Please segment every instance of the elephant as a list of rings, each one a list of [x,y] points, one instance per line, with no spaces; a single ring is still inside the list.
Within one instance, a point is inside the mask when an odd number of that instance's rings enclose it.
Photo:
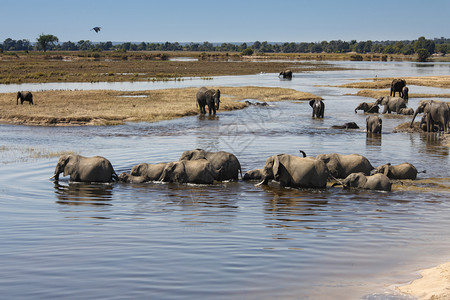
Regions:
[[[344,155],[336,153],[332,153],[330,154],[320,154],[316,156],[317,159],[323,161],[326,165],[331,175],[336,178],[344,178],[351,174],[351,173],[362,172],[366,175],[370,175],[370,173],[374,168],[366,157],[358,154],[354,154]]]
[[[131,183],[143,183],[148,181],[145,176],[134,176],[130,174],[124,172],[119,175],[118,176],[118,181],[122,182]]]
[[[257,169],[253,170],[250,170],[248,171],[244,174],[243,179],[244,181],[253,180],[261,180],[263,177],[263,169]]]
[[[391,191],[392,183],[386,175],[379,173],[369,176],[367,176],[361,172],[349,174],[346,178],[341,181],[337,183],[333,183],[332,187],[341,184],[344,189],[349,188],[354,188],[370,190]]]
[[[386,175],[388,178],[393,179],[409,179],[413,180],[416,179],[418,172],[416,168],[411,164],[406,162],[398,165],[392,165],[389,163],[376,167],[372,172],[372,174],[376,174],[380,173]]]
[[[368,116],[366,119],[366,127],[367,133],[376,133],[381,134],[382,130],[382,119],[378,116]]]
[[[139,177],[143,177],[145,179],[144,181],[158,181],[166,165],[166,163],[151,164],[145,163],[140,163],[140,164],[133,166],[130,173],[131,176]]]
[[[267,185],[269,181],[273,179],[278,182],[279,182],[282,187],[301,188],[326,188],[329,173],[325,163],[312,157],[300,157],[287,154],[280,154],[272,156],[267,159],[264,167],[262,181],[258,185]]]
[[[292,75],[293,75],[291,70],[286,70],[281,72],[280,71],[279,78],[280,76],[284,79],[292,79]]]
[[[359,126],[354,122],[346,122],[348,123],[344,123],[344,125],[334,125],[330,127],[333,129],[359,129]]]
[[[212,165],[208,160],[204,159],[199,159],[197,160],[183,160],[179,161],[169,162],[164,169],[160,177],[159,181],[166,182],[186,183],[205,184],[212,184],[217,176],[218,171],[214,169]]]
[[[179,160],[192,160],[205,159],[210,162],[213,167],[217,172],[217,177],[214,179],[218,181],[231,180],[238,180],[239,174],[240,173],[242,179],[242,171],[241,166],[239,161],[235,155],[231,153],[223,151],[213,152],[206,151],[202,149],[195,149],[183,152]]]
[[[377,103],[376,105],[376,102],[369,103],[365,102],[361,102],[355,109],[355,115],[357,112],[357,110],[362,110],[366,113],[379,113],[379,107]]]
[[[427,126],[428,122],[431,122],[431,132],[438,132],[439,130],[439,125],[432,122],[432,120],[428,120],[428,114],[426,113],[425,112],[421,119],[419,127],[424,131],[427,132]]]
[[[99,156],[89,157],[73,154],[61,155],[56,166],[54,174],[50,179],[55,179],[55,181],[59,181],[59,174],[63,172],[64,176],[70,175],[70,181],[81,182],[109,182],[119,179],[110,161],[103,157]]]
[[[436,125],[446,133],[448,132],[449,112],[449,107],[447,103],[434,101],[432,100],[428,100],[426,101],[421,101],[418,106],[413,116],[413,118],[410,124],[410,128],[412,129],[414,120],[417,114],[422,112],[426,114],[425,120],[426,122],[426,132],[433,132],[433,126]]]
[[[205,87],[201,87],[196,94],[197,104],[200,109],[200,114],[206,114],[205,106],[207,105],[209,110],[209,115],[213,114],[214,115],[215,115],[217,110],[219,110],[220,102],[220,91],[218,88],[217,90],[213,89],[208,89]]]
[[[28,101],[30,105],[34,104],[33,101],[33,96],[31,92],[26,91],[24,92],[18,92],[17,94],[16,105],[18,105],[18,103],[19,99],[20,99],[22,106],[24,101]]]
[[[315,117],[320,118],[324,118],[324,113],[325,105],[322,100],[311,100],[309,103],[313,110],[312,115],[313,119]]]
[[[399,97],[383,96],[385,97],[381,97],[375,102],[378,106],[379,104],[384,105],[384,107],[383,114],[388,113],[395,112],[398,114],[401,109],[403,108],[407,108],[406,102],[404,98]]]
[[[413,115],[414,113],[414,109],[410,107],[408,108],[401,108],[399,112],[399,114],[406,115]]]
[[[403,79],[393,79],[390,86],[390,96],[395,96],[395,93],[398,92],[400,97],[403,97],[403,89],[406,85],[406,81]]]
[[[402,98],[405,99],[406,102],[408,102],[409,96],[409,88],[405,86],[402,89]]]

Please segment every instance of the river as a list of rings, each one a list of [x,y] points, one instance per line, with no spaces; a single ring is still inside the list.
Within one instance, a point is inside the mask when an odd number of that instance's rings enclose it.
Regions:
[[[313,93],[325,98],[325,119],[311,119],[311,109],[307,102],[286,101],[273,103],[268,107],[252,106],[240,111],[220,112],[216,118],[209,119],[196,116],[154,123],[129,123],[118,126],[66,127],[44,127],[0,125],[0,259],[0,290],[4,298],[61,299],[99,298],[116,299],[359,299],[407,299],[395,293],[394,286],[413,279],[417,270],[450,260],[449,148],[440,144],[436,134],[391,133],[394,126],[411,120],[411,116],[383,116],[383,134],[379,137],[367,137],[365,131],[365,115],[353,112],[358,103],[372,99],[345,95],[357,90],[328,87],[370,77],[388,77],[446,75],[450,73],[450,63],[422,64],[407,62],[333,62],[351,70],[297,73],[291,81],[279,80],[276,74],[213,77],[209,80],[194,78],[180,81],[119,83],[76,83],[0,85],[0,93],[21,90],[70,89],[102,89],[135,90],[211,86],[279,86]],[[118,173],[129,170],[133,165],[143,162],[155,163],[177,160],[183,151],[195,148],[230,151],[236,155],[245,171],[262,167],[269,156],[280,153],[298,154],[300,149],[311,155],[335,152],[343,154],[358,153],[367,157],[374,166],[390,162],[394,164],[409,162],[427,173],[419,174],[417,187],[398,186],[390,193],[367,191],[344,191],[337,187],[320,190],[283,189],[275,184],[261,188],[247,182],[225,182],[212,185],[142,184],[89,184],[69,183],[65,177],[57,184],[49,180],[58,159],[52,152],[71,151],[87,156],[100,155],[109,159]],[[449,93],[449,89],[409,86],[410,93]],[[355,121],[362,128],[358,130],[333,130],[329,127]],[[415,109],[419,100],[412,98],[408,104]]]

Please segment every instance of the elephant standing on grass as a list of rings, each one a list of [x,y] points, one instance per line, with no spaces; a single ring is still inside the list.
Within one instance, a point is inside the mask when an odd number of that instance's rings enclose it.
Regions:
[[[267,185],[270,180],[274,180],[280,183],[281,187],[302,188],[326,188],[327,181],[329,174],[328,170],[325,164],[321,161],[311,157],[305,157],[303,158],[287,154],[281,154],[277,155],[273,155],[267,159],[263,171],[263,180],[257,185]]]
[[[375,102],[378,106],[379,104],[384,105],[384,107],[383,114],[388,113],[395,112],[399,114],[401,109],[403,108],[407,108],[406,101],[406,100],[400,97],[383,96],[385,97],[381,97]]]
[[[109,161],[105,158],[100,156],[88,157],[81,156],[81,155],[70,154],[68,155],[62,155],[57,163],[54,174],[50,179],[59,180],[59,175],[61,172],[65,176],[70,175],[70,180],[77,182],[110,182],[118,179],[118,177]]]
[[[338,183],[335,183],[331,186],[335,186],[341,184],[344,189],[349,188],[354,188],[372,190],[391,191],[392,184],[387,176],[379,173],[371,176],[367,176],[360,172],[358,173],[353,173],[348,176],[343,180]]]
[[[316,156],[317,159],[323,161],[326,165],[331,175],[336,178],[344,178],[353,173],[362,172],[366,175],[370,175],[370,173],[374,168],[366,157],[358,154],[354,154],[344,155],[336,153],[329,154],[321,154]]]
[[[322,100],[311,100],[309,103],[313,110],[312,114],[312,118],[316,117],[319,118],[324,118],[324,113],[325,105]]]
[[[355,115],[357,112],[357,110],[362,110],[366,113],[379,113],[379,106],[374,102],[370,103],[362,102],[355,108]]]
[[[395,93],[398,92],[400,97],[404,97],[403,93],[403,89],[406,85],[406,81],[403,79],[393,79],[391,83],[390,90],[390,96],[395,96]]]
[[[292,71],[290,70],[287,70],[280,72],[279,77],[281,76],[284,79],[290,79],[288,80],[292,79]]]
[[[380,173],[386,175],[388,178],[393,179],[409,179],[413,180],[416,179],[418,172],[416,168],[412,164],[408,163],[404,163],[397,165],[392,165],[389,163],[376,167],[373,171],[373,175],[374,174]]]
[[[201,87],[198,91],[196,95],[197,105],[199,106],[200,110],[200,114],[206,114],[205,106],[207,105],[209,110],[209,115],[212,115],[211,114],[215,115],[217,110],[219,109],[220,101],[220,91],[218,88],[217,90],[213,89],[208,89],[205,87]]]
[[[33,101],[33,96],[31,92],[18,92],[17,94],[16,105],[18,105],[19,98],[20,99],[22,106],[24,101],[28,101],[30,105],[34,104]]]
[[[192,160],[205,159],[210,162],[213,167],[217,172],[217,177],[214,179],[218,181],[231,180],[238,180],[239,172],[242,179],[242,172],[240,163],[236,156],[233,154],[225,151],[213,152],[206,151],[202,149],[195,149],[183,152],[179,160]]]
[[[413,116],[413,118],[410,124],[411,129],[413,127],[413,123],[415,118],[418,113],[425,113],[426,131],[429,132],[433,132],[433,126],[436,125],[446,133],[448,132],[448,124],[450,116],[449,107],[447,103],[434,101],[432,100],[428,100],[426,101],[421,101],[418,106]]]
[[[366,127],[367,133],[376,133],[381,134],[382,130],[382,120],[380,117],[376,116],[368,116],[366,119]]]
[[[212,184],[217,176],[217,172],[209,162],[205,159],[201,159],[197,160],[186,160],[171,162],[167,164],[162,173],[159,181],[166,182],[186,183],[205,184]]]

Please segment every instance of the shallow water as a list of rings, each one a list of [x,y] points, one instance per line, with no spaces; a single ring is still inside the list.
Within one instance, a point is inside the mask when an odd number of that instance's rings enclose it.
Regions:
[[[392,286],[412,279],[416,270],[450,259],[449,148],[440,145],[436,135],[391,133],[398,123],[410,121],[411,116],[383,116],[383,133],[381,137],[367,137],[364,131],[365,115],[353,113],[357,103],[371,99],[343,95],[357,90],[315,86],[349,82],[357,78],[397,76],[449,75],[450,64],[339,62],[356,70],[294,74],[293,81],[280,81],[275,74],[217,77],[212,80],[193,79],[177,82],[97,84],[106,88],[137,90],[207,85],[222,86],[254,85],[288,87],[321,95],[326,101],[324,120],[311,119],[309,103],[277,102],[268,107],[250,107],[240,111],[220,112],[216,118],[209,119],[196,116],[151,124],[137,123],[107,127],[39,127],[0,125],[0,256],[2,260],[0,288],[5,298],[106,298],[110,299],[137,298],[219,298],[376,299],[404,299],[394,293]],[[368,157],[372,164],[412,162],[419,170],[426,170],[415,184],[396,185],[393,192],[343,191],[339,188],[320,190],[281,189],[275,184],[268,187],[255,187],[254,183],[230,182],[210,186],[165,184],[70,184],[65,177],[57,185],[49,180],[58,159],[53,153],[72,151],[86,156],[99,155],[107,157],[119,173],[140,162],[176,161],[184,150],[195,148],[234,152],[239,159],[244,171],[262,167],[267,157],[279,153],[297,154],[300,148],[310,155],[335,152],[344,154],[359,153]],[[69,89],[94,88],[95,84],[44,84],[35,89]],[[329,126],[354,121],[363,128],[359,130],[330,130]],[[25,85],[20,87],[0,86],[0,92],[30,89]],[[410,99],[410,106],[415,108],[419,99]],[[410,87],[410,93],[416,93],[416,87]]]

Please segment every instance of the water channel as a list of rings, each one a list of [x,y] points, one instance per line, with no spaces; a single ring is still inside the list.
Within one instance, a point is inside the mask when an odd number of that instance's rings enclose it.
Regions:
[[[308,102],[287,101],[272,103],[267,107],[251,106],[241,111],[221,112],[211,119],[196,116],[154,123],[130,123],[118,126],[66,127],[44,127],[0,125],[0,249],[1,266],[0,289],[5,299],[22,298],[192,299],[408,299],[395,293],[394,286],[413,279],[417,270],[450,260],[449,147],[442,146],[436,134],[391,133],[395,125],[412,120],[410,116],[383,115],[383,134],[379,137],[367,137],[364,131],[366,115],[353,113],[357,103],[373,99],[347,95],[358,90],[329,87],[374,76],[387,77],[449,75],[449,63],[421,64],[406,62],[333,62],[350,70],[297,73],[291,81],[279,80],[276,74],[214,77],[210,80],[195,78],[170,82],[98,83],[57,83],[13,85],[0,85],[0,92],[14,92],[18,90],[85,89],[141,90],[209,86],[279,86],[312,93],[323,97],[326,106],[324,120],[312,119]],[[280,153],[298,154],[299,148],[309,155],[335,152],[343,154],[358,153],[367,157],[374,166],[389,162],[396,164],[408,161],[427,173],[418,175],[419,184],[398,186],[390,193],[366,191],[344,191],[337,187],[320,190],[298,190],[281,188],[275,184],[261,188],[247,182],[225,182],[212,185],[142,184],[91,184],[69,183],[66,177],[57,184],[47,180],[53,173],[58,157],[52,156],[54,152],[71,151],[87,156],[100,155],[110,159],[117,173],[130,170],[131,166],[143,162],[155,163],[177,160],[183,151],[196,148],[230,151],[236,155],[245,171],[262,167],[269,156]],[[450,89],[409,86],[410,93],[450,93]],[[358,130],[334,130],[329,127],[355,121],[362,128]],[[411,98],[408,105],[415,108],[421,99]]]

